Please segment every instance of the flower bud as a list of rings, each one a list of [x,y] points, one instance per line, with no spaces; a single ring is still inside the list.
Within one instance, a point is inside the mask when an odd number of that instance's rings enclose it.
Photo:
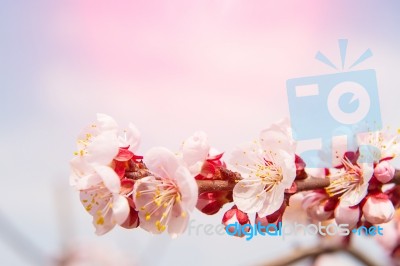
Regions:
[[[392,203],[385,194],[378,194],[380,195],[371,196],[367,199],[364,205],[362,210],[364,214],[365,219],[369,222],[373,224],[379,224],[389,222],[393,218],[395,210]]]
[[[216,213],[221,209],[224,204],[232,201],[232,191],[218,191],[216,192],[206,192],[199,195],[197,203],[196,208],[202,212],[209,215],[212,215]]]
[[[182,146],[182,152],[184,161],[186,162],[189,168],[197,169],[196,172],[199,172],[202,164],[205,161],[209,151],[210,147],[208,143],[207,137],[206,133],[202,132],[203,131],[199,131],[194,133],[194,135],[185,140]]]
[[[296,180],[301,180],[307,178],[307,174],[305,170],[306,164],[302,158],[300,156],[296,155],[295,156],[296,174]]]
[[[282,222],[283,215],[285,211],[287,206],[285,202],[284,202],[279,209],[275,212],[271,214],[264,217],[260,217],[257,213],[255,219],[255,224],[259,224],[266,227],[271,224],[273,224],[277,225],[281,222]],[[265,230],[261,230],[264,232],[265,232]]]
[[[304,197],[302,205],[303,209],[306,211],[308,216],[313,219],[318,221],[322,221],[327,220],[331,218],[333,214],[333,208],[326,208],[327,205],[330,204],[329,198],[327,194],[323,191],[314,191],[309,193]]]
[[[395,170],[393,166],[387,161],[383,161],[376,166],[374,170],[374,176],[382,183],[386,183],[393,179],[395,172]]]
[[[344,206],[339,204],[336,208],[334,212],[335,220],[338,225],[343,224],[347,224],[349,225],[349,229],[356,227],[360,219],[360,210],[358,206],[348,207],[349,206]]]
[[[250,224],[250,222],[249,218],[247,214],[241,211],[234,205],[231,209],[226,212],[223,217],[222,222],[225,226],[225,227],[231,224],[233,224],[237,223],[240,225]],[[240,236],[241,237],[245,235],[239,234],[241,230],[237,230],[235,231],[239,231],[239,233],[234,235],[236,236]],[[229,228],[228,230],[232,233],[234,232],[235,228]],[[250,228],[247,228],[246,231],[250,231]]]

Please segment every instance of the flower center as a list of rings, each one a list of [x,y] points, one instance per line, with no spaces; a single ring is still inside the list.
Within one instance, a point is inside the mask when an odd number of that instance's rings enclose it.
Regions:
[[[181,201],[181,194],[177,186],[173,180],[166,178],[160,178],[146,182],[151,183],[152,188],[145,191],[141,191],[136,194],[136,198],[137,197],[148,194],[152,196],[152,200],[139,209],[146,212],[145,218],[148,222],[154,215],[158,218],[155,222],[155,225],[158,231],[162,232],[166,229],[166,225],[170,218],[172,209],[175,204],[179,204]],[[186,213],[182,211],[180,216],[185,217]]]
[[[97,217],[96,222],[96,224],[100,225],[104,224],[104,216],[106,216],[107,212],[111,210],[112,208],[112,194],[102,183],[82,191],[85,195],[89,194],[88,198],[82,200],[83,204],[88,212],[91,212],[93,208],[98,209],[95,213],[96,217]],[[104,204],[105,202],[105,204],[102,209],[98,208],[103,204]]]
[[[87,153],[86,150],[87,147],[90,143],[92,138],[92,134],[89,133],[85,134],[85,139],[78,139],[77,142],[78,146],[80,147],[79,150],[74,152],[74,155],[77,156],[83,156]]]
[[[325,189],[329,196],[333,196],[342,195],[347,192],[355,190],[358,187],[363,184],[364,180],[363,179],[363,174],[359,166],[353,165],[350,161],[346,160],[341,160],[345,168],[345,172],[339,175],[339,177],[331,182],[331,184]]]
[[[254,167],[252,171],[250,171],[249,179],[243,179],[242,181],[246,187],[257,186],[261,184],[265,185],[263,189],[257,196],[258,197],[263,193],[271,190],[282,182],[283,179],[282,168],[273,162],[268,160],[264,159],[264,164],[254,164]]]

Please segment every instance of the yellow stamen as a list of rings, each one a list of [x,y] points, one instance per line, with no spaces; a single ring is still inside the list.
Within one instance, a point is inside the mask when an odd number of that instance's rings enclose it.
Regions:
[[[101,225],[105,224],[104,223],[104,218],[105,217],[101,216],[97,219],[96,224]]]
[[[145,217],[145,220],[148,221],[151,219],[151,214],[149,213],[147,213]]]

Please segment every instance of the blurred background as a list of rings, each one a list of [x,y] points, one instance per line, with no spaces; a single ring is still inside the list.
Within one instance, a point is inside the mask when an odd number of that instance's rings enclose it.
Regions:
[[[195,1],[61,1],[39,0],[34,1],[2,0],[0,4],[0,181],[0,265],[49,265],[69,254],[96,258],[100,261],[82,265],[100,265],[108,260],[121,260],[108,265],[255,265],[284,256],[292,249],[315,245],[316,239],[309,237],[272,238],[260,237],[247,241],[223,235],[207,235],[201,230],[188,232],[173,241],[168,235],[154,236],[140,229],[134,230],[116,229],[102,237],[95,236],[90,217],[80,204],[78,194],[68,185],[69,163],[75,149],[75,139],[81,128],[94,120],[97,111],[112,115],[122,127],[132,120],[142,133],[141,153],[154,146],[163,146],[178,151],[181,142],[198,129],[208,133],[210,144],[227,154],[238,144],[255,138],[261,129],[289,114],[285,84],[287,79],[298,77],[333,73],[337,72],[313,58],[319,49],[336,64],[341,65],[337,39],[349,38],[347,63],[354,62],[367,48],[375,55],[354,69],[376,69],[383,124],[399,127],[398,103],[400,94],[399,86],[400,40],[400,4],[394,1],[247,1],[241,0]],[[356,237],[357,247],[383,266],[386,262],[383,249],[364,237]],[[220,224],[223,211],[209,218],[196,211],[192,216],[193,224]],[[335,258],[343,265],[361,265],[344,255]]]

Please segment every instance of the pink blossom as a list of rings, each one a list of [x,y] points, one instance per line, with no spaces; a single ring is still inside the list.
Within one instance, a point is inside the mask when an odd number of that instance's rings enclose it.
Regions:
[[[273,213],[279,209],[283,202],[285,190],[290,188],[296,176],[295,153],[295,144],[289,133],[288,120],[277,125],[273,125],[269,128],[261,132],[259,140],[254,142],[245,144],[236,149],[232,154],[231,163],[242,175],[243,179],[238,182],[233,191],[233,195],[234,201],[240,210],[250,213],[256,212],[262,217]]]
[[[96,172],[101,179],[101,182],[81,190],[80,195],[81,201],[85,208],[93,217],[93,224],[96,229],[96,234],[101,235],[109,231],[117,224],[121,225],[125,222],[129,215],[130,210],[127,198],[123,195],[121,195],[121,189],[120,180],[116,173],[109,167],[105,166],[94,166]]]
[[[331,181],[330,185],[325,189],[331,198],[335,196],[339,197],[340,201],[343,206],[354,206],[360,203],[364,199],[368,192],[369,182],[373,174],[373,168],[372,164],[366,163],[355,163],[350,160],[346,156],[342,160],[343,168],[339,169],[337,173],[330,175]]]
[[[152,175],[136,181],[134,188],[134,200],[140,219],[140,226],[147,231],[157,234],[164,232],[167,228],[169,234],[173,237],[176,237],[186,229],[189,217],[189,212],[193,211],[197,201],[198,192],[198,188],[194,178],[186,167],[184,167],[174,154],[170,151],[164,148],[152,148],[144,157],[144,161]]]
[[[398,221],[397,222],[396,218],[387,223],[381,224],[380,227],[382,227],[384,234],[380,235],[381,234],[378,234],[374,237],[377,242],[389,253],[391,253],[397,245],[399,240],[399,228],[398,230],[397,225]]]
[[[72,172],[70,176],[70,184],[79,190],[80,189],[84,189],[91,185],[93,179],[96,174],[93,170],[93,165],[100,165],[112,167],[113,161],[115,159],[119,161],[126,161],[131,158],[132,158],[140,142],[140,134],[134,125],[130,124],[128,129],[120,132],[117,124],[113,118],[104,114],[97,114],[97,121],[86,127],[78,137],[77,144],[77,151],[74,153],[75,157],[71,160],[70,164]]]

